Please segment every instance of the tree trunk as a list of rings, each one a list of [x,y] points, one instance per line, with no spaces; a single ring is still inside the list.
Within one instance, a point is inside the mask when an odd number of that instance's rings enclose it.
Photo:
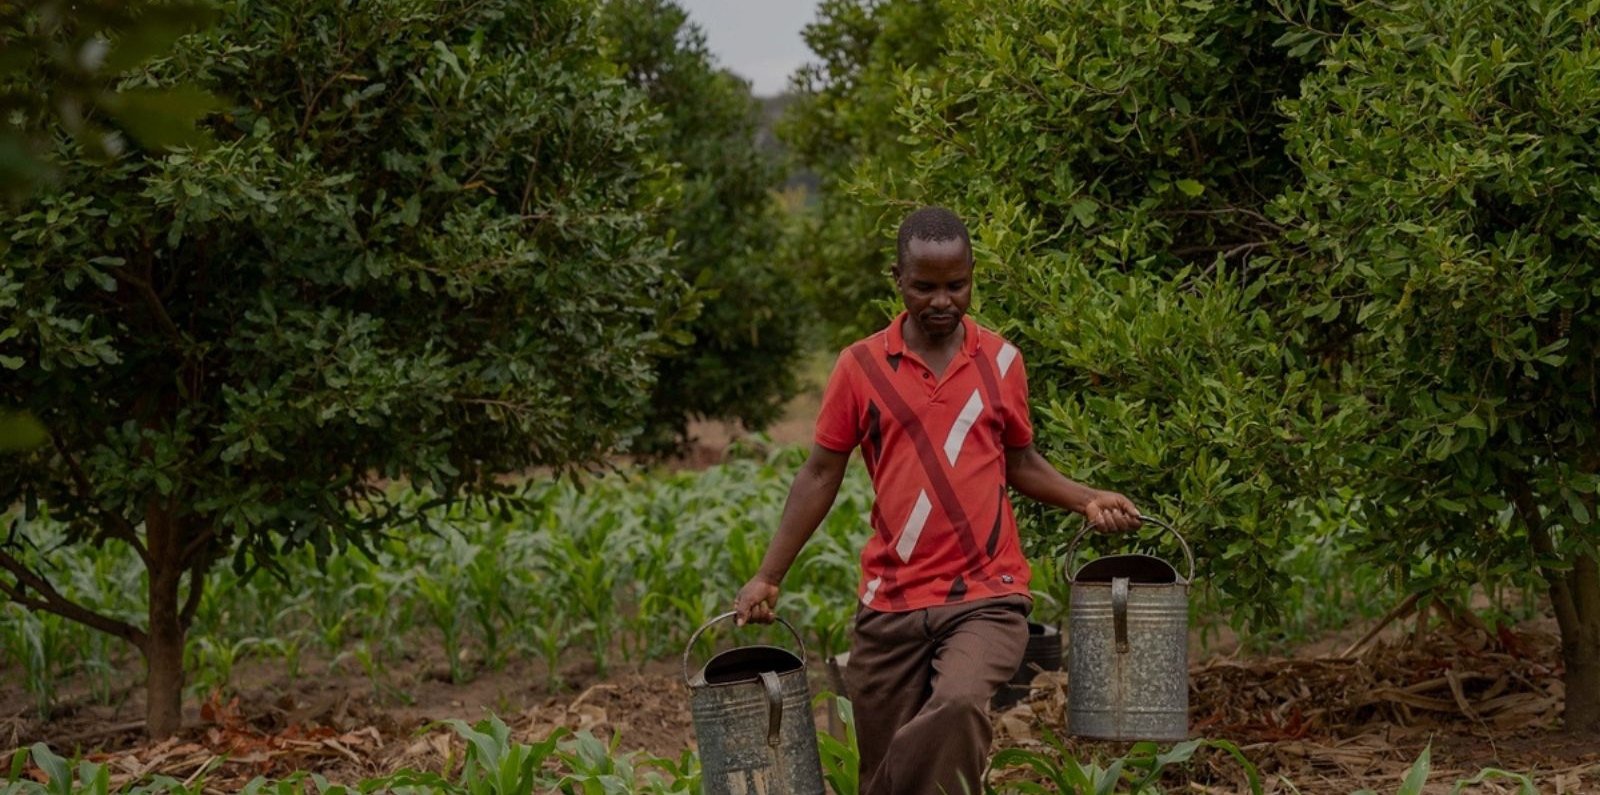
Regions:
[[[1556,613],[1560,630],[1562,655],[1565,668],[1564,682],[1566,699],[1564,721],[1566,728],[1573,732],[1600,731],[1600,564],[1593,555],[1583,555],[1576,558],[1574,567],[1562,574],[1565,605],[1556,603]],[[1557,596],[1557,587],[1551,587],[1552,598]]]
[[[186,631],[181,616],[179,593],[180,582],[185,568],[182,556],[182,540],[178,524],[166,512],[151,508],[145,515],[149,551],[148,632],[143,650],[147,666],[147,732],[152,739],[165,739],[181,728],[184,678],[184,647]]]
[[[1600,730],[1600,563],[1593,554],[1574,555],[1572,566],[1564,570],[1549,568],[1543,570],[1561,638],[1561,649],[1565,673],[1563,680],[1565,692],[1564,725],[1570,732],[1587,732]],[[1511,473],[1508,482],[1513,502],[1527,529],[1533,550],[1541,557],[1550,559],[1559,557],[1553,537],[1545,524],[1527,479],[1519,473]]]

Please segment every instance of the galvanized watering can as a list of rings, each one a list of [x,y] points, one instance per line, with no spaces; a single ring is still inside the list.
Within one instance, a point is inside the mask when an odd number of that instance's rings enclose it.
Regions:
[[[691,712],[701,760],[703,795],[823,795],[824,789],[806,672],[804,644],[789,622],[778,619],[794,636],[799,652],[763,645],[738,647],[714,655],[697,673],[690,675],[690,653],[698,637],[711,625],[737,615],[730,611],[706,622],[690,637],[683,656],[683,672],[691,693]]]
[[[1139,553],[1102,556],[1071,572],[1077,545],[1092,528],[1086,527],[1071,541],[1066,554],[1070,599],[1068,634],[1068,734],[1099,739],[1177,741],[1188,736],[1188,588],[1194,576],[1194,557],[1187,543],[1167,522],[1143,515],[1140,520],[1164,527],[1178,539],[1187,560],[1188,574],[1182,577],[1165,559]]]

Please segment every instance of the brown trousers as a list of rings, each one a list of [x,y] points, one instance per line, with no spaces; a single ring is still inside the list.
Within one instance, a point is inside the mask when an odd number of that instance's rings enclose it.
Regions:
[[[859,744],[861,795],[980,795],[993,732],[987,709],[991,697],[1016,671],[1024,656],[1028,635],[1026,619],[1032,601],[1023,596],[1008,596],[900,613],[879,612],[861,606],[857,612],[847,673]]]

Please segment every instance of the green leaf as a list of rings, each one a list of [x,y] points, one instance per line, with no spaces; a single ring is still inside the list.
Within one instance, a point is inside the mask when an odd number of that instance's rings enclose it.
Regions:
[[[1569,489],[1562,489],[1562,495],[1575,522],[1580,526],[1588,526],[1591,521],[1591,513],[1578,494]]]
[[[202,148],[211,142],[210,136],[194,126],[204,115],[221,108],[221,103],[208,92],[189,86],[159,89],[128,89],[103,98],[101,104],[118,124],[148,149],[163,150],[182,147]]]
[[[102,66],[102,72],[114,75],[136,67],[152,57],[167,53],[178,39],[191,32],[207,27],[215,21],[219,11],[208,4],[191,2],[145,4],[135,20],[115,33],[110,50]]]
[[[1099,203],[1092,198],[1084,198],[1070,204],[1070,209],[1074,217],[1082,227],[1088,228],[1093,226],[1100,207]]]
[[[1175,183],[1179,190],[1191,198],[1198,197],[1203,194],[1205,190],[1205,186],[1198,182],[1192,179],[1180,179]]]
[[[11,130],[0,130],[0,184],[5,186],[0,198],[15,198],[22,193],[22,189],[45,182],[53,173],[30,149],[22,137]]]
[[[72,791],[73,782],[70,768],[67,760],[55,754],[43,743],[35,743],[31,748],[33,762],[46,773],[47,781],[50,791],[66,793]]]
[[[15,412],[0,412],[0,452],[12,452],[29,450],[43,445],[48,439],[48,434],[43,425],[30,414]],[[4,357],[0,357],[0,364],[4,364]]]
[[[1401,786],[1396,795],[1421,795],[1426,784],[1430,769],[1430,747],[1425,747],[1408,772]]]

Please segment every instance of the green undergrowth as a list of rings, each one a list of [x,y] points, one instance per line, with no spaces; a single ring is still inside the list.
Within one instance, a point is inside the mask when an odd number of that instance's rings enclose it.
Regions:
[[[242,795],[529,795],[533,793],[561,793],[565,795],[660,795],[701,793],[704,784],[699,760],[688,750],[675,760],[643,753],[618,753],[616,738],[607,743],[588,733],[559,729],[533,744],[515,740],[503,720],[493,717],[471,725],[459,720],[444,722],[461,739],[439,771],[404,769],[351,784],[334,782],[318,774],[298,774],[282,779],[253,778],[236,789]],[[1158,795],[1190,791],[1198,752],[1223,753],[1235,767],[1241,792],[1264,793],[1261,772],[1236,745],[1222,740],[1194,739],[1163,747],[1151,742],[1136,743],[1121,757],[1085,760],[1074,757],[1057,737],[1046,733],[1044,745],[1036,749],[1006,748],[993,758],[985,795]],[[13,753],[0,795],[203,795],[226,783],[200,774],[183,781],[164,776],[116,783],[110,767],[98,762],[60,757],[42,743]],[[845,738],[819,733],[823,777],[835,795],[857,795],[855,749],[848,702],[843,702]],[[1538,795],[1539,790],[1527,775],[1488,767],[1452,785],[1451,795],[1491,780],[1509,783],[1518,795]],[[1394,790],[1359,790],[1351,795],[1422,795],[1431,773],[1430,751],[1424,749]],[[1299,792],[1290,781],[1279,781],[1289,792]]]
[[[308,549],[287,553],[281,577],[218,572],[197,611],[186,658],[191,697],[235,691],[243,662],[275,667],[290,680],[353,672],[366,676],[380,703],[409,700],[395,662],[423,647],[441,650],[451,680],[462,684],[521,660],[538,660],[544,690],[561,692],[563,667],[580,657],[600,673],[688,654],[698,659],[732,643],[760,642],[803,647],[813,661],[845,649],[857,582],[857,548],[867,531],[871,495],[864,469],[853,464],[840,498],[786,580],[779,611],[799,634],[711,623],[758,565],[804,451],[798,448],[750,448],[736,460],[698,472],[629,468],[581,479],[531,480],[524,485],[526,511],[494,514],[475,502],[433,511],[425,528],[395,532],[365,552],[349,549],[318,562]],[[256,792],[697,792],[698,761],[616,753],[616,744],[581,734],[556,734],[532,745],[518,744],[492,721],[474,726],[451,724],[468,749],[443,772],[404,771],[357,785],[335,785],[311,774],[251,784]],[[0,605],[0,672],[26,688],[40,717],[51,714],[67,681],[90,702],[113,703],[125,696],[139,662],[121,642],[55,616]],[[1290,646],[1318,633],[1368,621],[1402,593],[1375,570],[1352,565],[1340,528],[1328,524],[1282,555],[1292,585],[1282,626],[1255,629],[1246,645],[1260,651]],[[1250,763],[1226,742],[1204,740],[1165,749],[1143,745],[1116,759],[1075,760],[1058,746],[1006,751],[995,759],[999,793],[1061,791],[1102,793],[1155,792],[1197,752],[1231,754],[1246,772]],[[51,544],[48,506],[42,507],[28,531],[45,541],[24,555],[51,576],[62,594],[98,612],[141,624],[142,568],[126,548]],[[108,771],[92,762],[62,760],[39,744],[17,753],[1,793],[199,792],[198,783],[153,779],[112,787]],[[1034,557],[1035,620],[1063,625],[1069,588],[1058,553]],[[838,795],[846,795],[855,780],[853,743],[821,736],[826,778]],[[1225,584],[1201,580],[1191,596],[1192,627],[1225,624]],[[428,495],[400,491],[396,495],[421,503]],[[1488,778],[1516,775],[1485,770]]]
[[[525,489],[527,512],[495,514],[466,503],[431,513],[426,529],[393,533],[366,552],[349,549],[318,562],[310,549],[285,554],[281,577],[218,570],[196,613],[185,660],[192,696],[232,689],[238,667],[247,660],[275,662],[292,681],[325,674],[331,668],[364,673],[384,700],[406,700],[390,667],[420,645],[438,646],[456,684],[506,667],[513,659],[540,661],[547,691],[561,690],[563,667],[579,658],[592,662],[598,674],[682,654],[691,635],[727,609],[734,594],[758,565],[803,451],[783,448],[695,473],[629,469],[577,480],[528,482]],[[797,561],[784,589],[780,613],[801,635],[795,639],[780,629],[739,629],[742,639],[803,646],[815,656],[841,650],[856,591],[856,544],[864,531],[871,493],[863,471],[854,467],[832,512]],[[43,716],[48,716],[65,680],[85,682],[92,701],[111,703],[137,659],[121,641],[50,614],[4,604],[0,609],[0,670],[17,673]],[[47,507],[29,532],[45,540],[27,558],[49,573],[64,596],[101,613],[142,625],[143,568],[125,547],[52,544]],[[731,641],[731,621],[709,626],[693,651],[701,655]],[[403,498],[422,502],[428,495],[410,494]]]
[[[477,502],[431,511],[423,527],[393,532],[367,550],[338,550],[321,561],[307,548],[286,553],[280,576],[216,571],[195,616],[184,661],[192,697],[233,689],[240,665],[250,660],[278,667],[289,683],[338,671],[365,675],[380,701],[408,701],[394,667],[421,648],[438,649],[453,683],[463,683],[519,660],[537,660],[547,692],[564,688],[562,669],[582,657],[603,677],[616,668],[679,656],[693,633],[726,610],[739,586],[755,571],[782,510],[789,483],[804,456],[803,448],[749,446],[741,458],[699,472],[628,468],[580,479],[530,480],[523,487],[526,511],[493,513]],[[1326,521],[1280,555],[1285,582],[1283,619],[1272,626],[1233,627],[1248,652],[1280,653],[1331,632],[1369,623],[1404,597],[1404,590],[1378,567],[1361,564],[1341,525]],[[839,499],[786,578],[779,611],[800,634],[796,639],[780,628],[739,630],[742,639],[796,645],[818,658],[844,650],[857,587],[858,547],[868,532],[871,493],[863,466],[853,464]],[[0,604],[0,671],[22,683],[41,717],[49,717],[67,681],[91,703],[112,704],[124,695],[138,659],[124,642],[54,614]],[[43,505],[31,521],[14,512],[5,524],[22,524],[38,545],[21,551],[24,561],[46,572],[61,595],[105,616],[143,625],[144,569],[132,551],[118,544],[66,545]],[[1036,621],[1065,627],[1070,585],[1059,549],[1041,549],[1033,558]],[[1229,623],[1227,573],[1204,576],[1205,566],[1190,596],[1191,624],[1208,644]],[[1489,621],[1514,620],[1537,601],[1515,590],[1490,595]],[[696,655],[730,642],[732,627],[723,622],[702,633]],[[398,498],[423,503],[429,496],[395,487]]]

